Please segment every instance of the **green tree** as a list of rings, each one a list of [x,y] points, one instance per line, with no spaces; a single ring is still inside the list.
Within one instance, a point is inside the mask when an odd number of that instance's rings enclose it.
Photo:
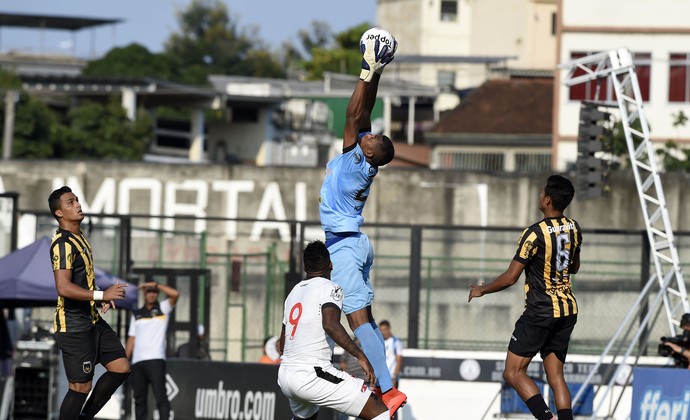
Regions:
[[[348,74],[355,74],[360,67],[361,61],[361,54],[359,50],[359,41],[362,34],[371,26],[366,22],[334,35],[325,29],[324,23],[314,22],[310,31],[304,31],[300,32],[301,47],[305,54],[297,54],[300,50],[294,46],[289,51],[293,52],[293,66],[303,69],[307,79],[320,80],[325,72],[330,72]]]
[[[661,159],[664,169],[668,171],[679,171],[690,172],[690,148],[682,147],[672,140],[669,140],[663,149],[658,150],[657,153]],[[672,114],[674,128],[680,128],[685,127],[689,119],[681,109],[677,114]]]
[[[168,55],[152,53],[142,45],[134,43],[124,47],[116,47],[109,51],[106,55],[99,59],[90,62],[83,70],[81,74],[95,76],[147,77],[156,78],[166,80],[174,80],[176,76],[171,60]]]
[[[45,159],[55,157],[56,152],[59,148],[61,130],[56,113],[37,99],[22,92],[15,106],[14,136],[12,146],[12,157],[22,159]],[[3,115],[5,110],[5,105],[3,100]],[[4,118],[2,122],[4,130]]]
[[[629,153],[621,121],[616,121],[610,133],[603,138],[604,150],[610,153],[613,159],[609,164],[610,169],[619,169],[629,167],[630,163]],[[677,142],[670,140],[665,143],[663,148],[656,150],[661,169],[665,171],[683,171],[690,172],[690,149],[685,147],[680,146]],[[676,114],[671,114],[674,120],[673,125],[676,128],[685,127],[688,121],[688,117],[681,111]],[[642,131],[640,120],[638,117],[630,127],[640,132]],[[635,149],[641,143],[641,139],[637,136],[633,136]]]
[[[3,93],[0,97],[0,121],[0,132],[4,132],[4,117],[6,109],[6,91],[14,91],[17,95],[17,99],[14,105],[15,110],[14,129],[12,147],[12,158],[49,158],[53,156],[55,147],[59,139],[59,125],[57,116],[49,107],[33,97],[21,92],[21,81],[17,75],[10,71],[0,70],[0,89]],[[0,149],[4,146],[0,143]]]
[[[284,73],[280,64],[257,37],[256,32],[239,28],[238,23],[231,17],[225,4],[219,0],[193,0],[187,8],[178,12],[179,31],[172,34],[166,42],[166,52],[174,62],[180,73],[180,81],[191,84],[203,85],[208,83],[208,74],[223,74],[253,76],[284,77]]]
[[[63,157],[81,159],[94,159],[141,160],[150,142],[152,135],[152,120],[145,112],[139,112],[134,123],[127,118],[125,111],[115,98],[105,104],[85,102],[71,109],[66,117],[61,146]]]

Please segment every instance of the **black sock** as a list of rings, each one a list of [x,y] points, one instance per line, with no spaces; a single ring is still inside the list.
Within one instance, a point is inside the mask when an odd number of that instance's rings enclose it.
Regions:
[[[66,394],[64,398],[60,407],[60,420],[72,420],[77,419],[79,415],[86,399],[89,393],[83,393],[79,392],[69,389]]]
[[[108,401],[112,395],[124,381],[128,377],[129,373],[122,373],[110,372],[108,371],[101,376],[96,384],[90,397],[83,408],[82,418],[89,420],[93,419],[96,415]]]
[[[558,415],[558,419],[561,420],[573,420],[573,413],[572,409],[560,409],[557,411]]]
[[[536,419],[541,420],[551,420],[553,417],[553,415],[548,407],[545,402],[541,394],[537,394],[530,398],[525,402],[530,411]]]

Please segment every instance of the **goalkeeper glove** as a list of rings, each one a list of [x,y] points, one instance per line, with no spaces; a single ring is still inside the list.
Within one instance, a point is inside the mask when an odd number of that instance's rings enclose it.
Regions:
[[[360,43],[360,49],[362,53],[362,58],[360,79],[366,82],[370,82],[373,77],[374,73],[382,73],[384,67],[394,59],[394,55],[397,48],[397,42],[394,38],[392,47],[382,42],[378,39],[367,39]]]

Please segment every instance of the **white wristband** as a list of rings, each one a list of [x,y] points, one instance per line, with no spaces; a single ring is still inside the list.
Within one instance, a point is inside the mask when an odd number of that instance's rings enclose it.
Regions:
[[[374,71],[363,69],[362,69],[360,73],[360,79],[366,82],[371,82],[372,79],[374,74]]]
[[[102,301],[103,299],[104,293],[103,291],[95,290],[93,292],[93,300],[96,301]]]

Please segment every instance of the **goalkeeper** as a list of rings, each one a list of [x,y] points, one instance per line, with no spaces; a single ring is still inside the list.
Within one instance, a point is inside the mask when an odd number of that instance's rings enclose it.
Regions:
[[[380,77],[385,66],[393,60],[398,43],[389,33],[379,28],[373,28],[364,33],[360,42],[363,57],[360,78],[348,103],[343,138],[343,153],[328,163],[320,194],[320,219],[333,265],[332,281],[341,286],[345,296],[343,306],[350,327],[360,342],[365,354],[373,367],[379,387],[375,390],[389,410],[391,416],[407,401],[407,396],[394,387],[386,364],[384,339],[373,317],[371,307],[374,295],[369,276],[374,257],[373,249],[367,236],[359,231],[363,222],[362,211],[379,167],[390,162],[394,156],[394,147],[391,139],[384,135],[372,133],[370,115],[375,104]]]

